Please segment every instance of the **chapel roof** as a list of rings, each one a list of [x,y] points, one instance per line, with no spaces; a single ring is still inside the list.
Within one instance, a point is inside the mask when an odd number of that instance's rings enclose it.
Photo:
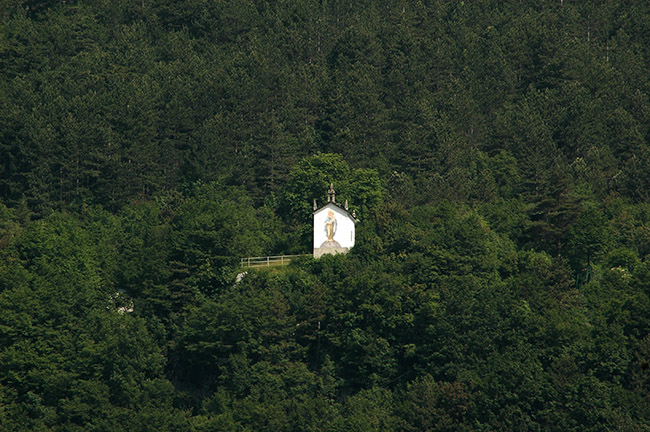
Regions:
[[[320,207],[317,206],[316,199],[314,199],[313,213],[315,214],[326,207],[331,204],[337,207],[341,210],[346,213],[357,223],[358,221],[355,210],[349,211],[348,201],[346,199],[344,204],[336,202],[336,193],[333,186],[332,181],[327,192],[328,196],[328,200],[327,203]]]

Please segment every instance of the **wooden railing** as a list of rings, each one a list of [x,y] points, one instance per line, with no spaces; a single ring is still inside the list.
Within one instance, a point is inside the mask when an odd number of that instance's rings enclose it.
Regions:
[[[274,266],[287,265],[293,259],[299,257],[305,256],[309,256],[312,254],[302,254],[300,255],[287,255],[275,256],[257,257],[253,257],[241,258],[241,267],[263,267]]]

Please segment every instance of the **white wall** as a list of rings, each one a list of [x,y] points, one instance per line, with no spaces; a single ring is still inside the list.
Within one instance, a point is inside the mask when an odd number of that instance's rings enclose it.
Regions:
[[[354,220],[345,211],[330,203],[317,211],[314,215],[314,248],[318,248],[327,240],[327,236],[325,228],[325,222],[328,216],[328,210],[333,210],[337,222],[337,229],[333,239],[339,243],[341,247],[350,248],[354,246],[355,238],[355,229]]]

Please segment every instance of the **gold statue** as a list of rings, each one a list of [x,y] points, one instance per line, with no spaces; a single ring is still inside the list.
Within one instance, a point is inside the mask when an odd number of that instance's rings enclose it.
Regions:
[[[335,232],[336,234],[337,223],[334,212],[331,210],[329,210],[327,219],[325,221],[325,228],[327,236],[327,241],[330,242],[334,241],[333,236],[334,238]]]

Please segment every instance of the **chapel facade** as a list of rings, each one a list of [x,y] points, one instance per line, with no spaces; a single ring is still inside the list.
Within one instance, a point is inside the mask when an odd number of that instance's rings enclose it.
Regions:
[[[313,226],[313,255],[315,259],[327,254],[347,253],[355,244],[355,228],[356,218],[354,211],[350,214],[347,199],[343,205],[336,202],[336,194],[332,183],[328,191],[328,200],[326,204],[318,209],[316,201],[314,199]]]

